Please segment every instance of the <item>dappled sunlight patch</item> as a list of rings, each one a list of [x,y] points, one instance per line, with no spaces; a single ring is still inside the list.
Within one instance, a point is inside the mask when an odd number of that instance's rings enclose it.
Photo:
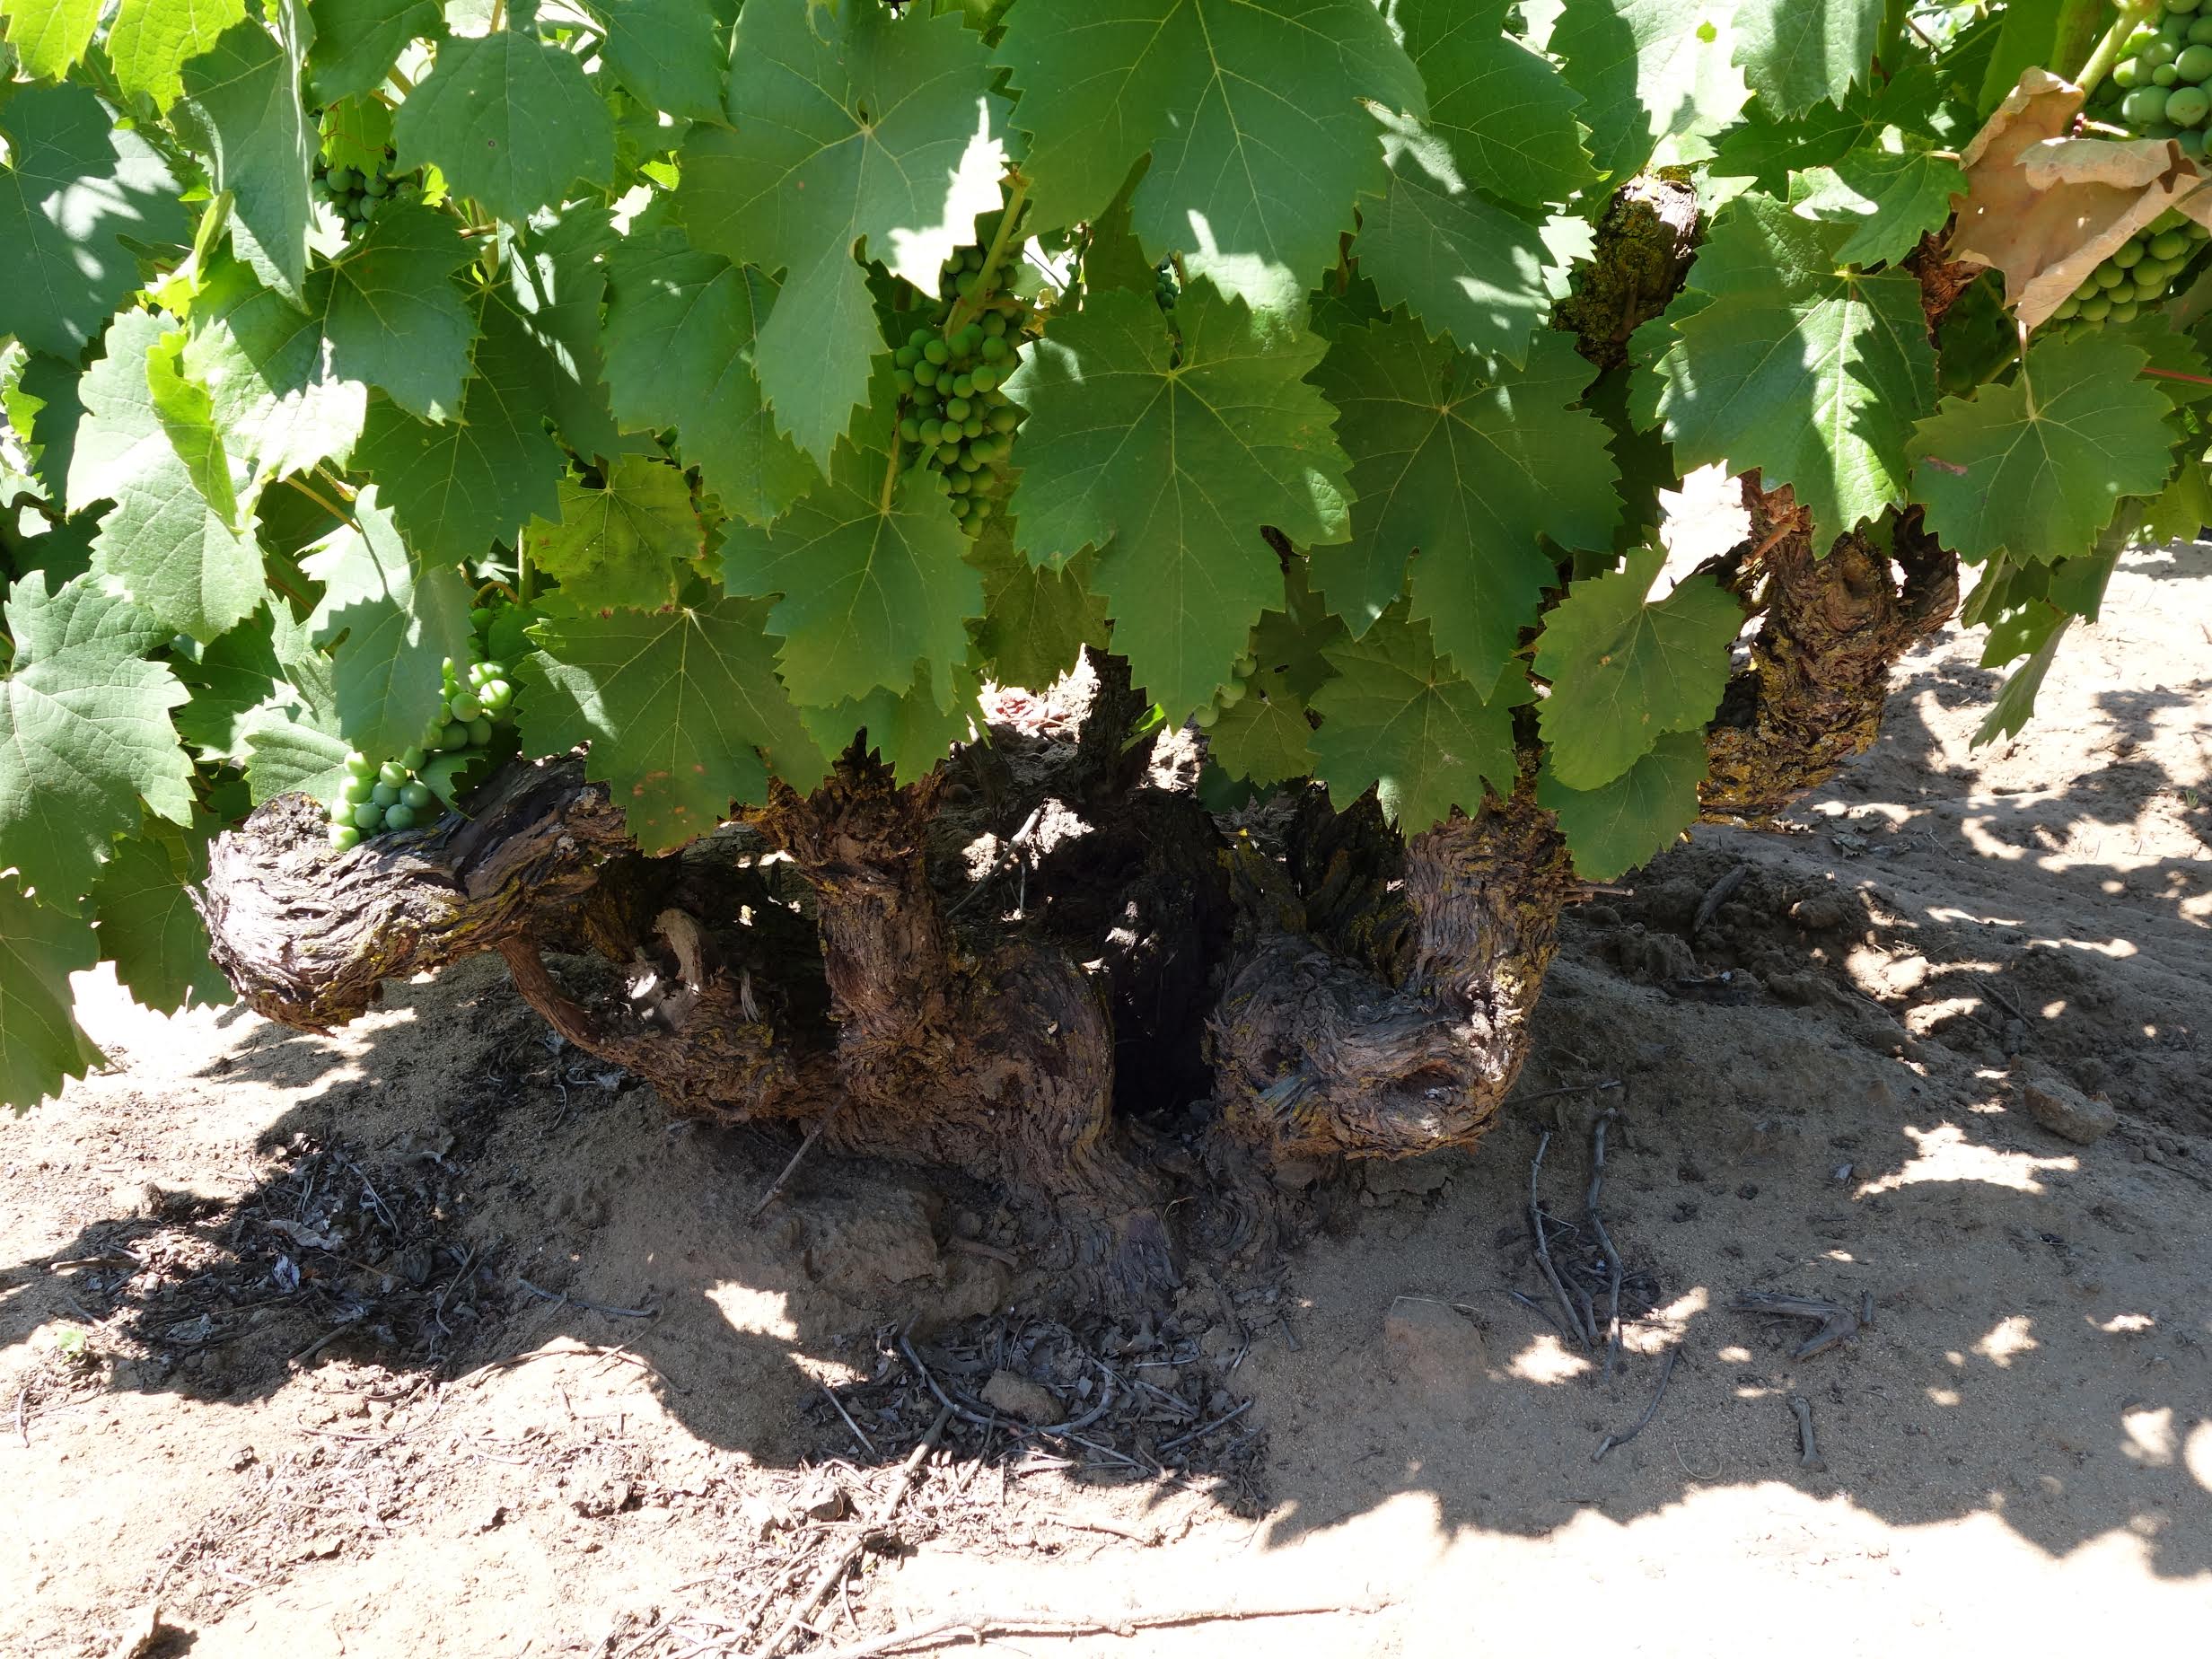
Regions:
[[[2155,1315],[2137,1312],[2117,1314],[2109,1320],[2100,1322],[2091,1316],[2088,1321],[2096,1329],[2108,1334],[2120,1335],[2146,1334],[2155,1327],[2157,1321]]]
[[[2005,1317],[1975,1346],[1974,1351],[2002,1369],[2009,1369],[2016,1358],[2041,1347],[2031,1334],[2034,1321],[2026,1315],[2014,1314]]]
[[[2074,1172],[2079,1170],[2079,1159],[2071,1155],[2040,1157],[2025,1153],[2007,1152],[1971,1142],[1959,1126],[1944,1123],[1925,1130],[1911,1125],[1900,1125],[1900,1132],[1916,1145],[1917,1154],[1895,1172],[1861,1184],[1853,1196],[1862,1199],[1928,1181],[1972,1181],[2038,1195],[2047,1190],[2035,1175],[2043,1171]]]
[[[2122,1453],[2131,1461],[2148,1468],[2169,1468],[2176,1462],[2178,1441],[2172,1407],[2141,1407],[2122,1412]]]
[[[2199,1486],[2208,1493],[2212,1493],[2212,1420],[2199,1420],[2191,1428],[2183,1445],[2182,1457],[2187,1470]]]
[[[1567,1351],[1555,1333],[1546,1332],[1536,1337],[1530,1345],[1510,1361],[1506,1368],[1508,1374],[1517,1379],[1543,1385],[1554,1385],[1578,1379],[1593,1370],[1588,1357]]]
[[[788,1341],[798,1339],[798,1328],[788,1313],[788,1295],[782,1292],[759,1289],[733,1281],[725,1281],[710,1287],[706,1294],[733,1330],[740,1334],[765,1336]]]

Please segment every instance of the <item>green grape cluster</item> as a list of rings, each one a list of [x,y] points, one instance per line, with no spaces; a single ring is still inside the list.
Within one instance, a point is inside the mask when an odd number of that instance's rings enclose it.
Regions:
[[[1000,389],[1019,365],[1030,309],[1016,294],[987,290],[979,300],[976,286],[984,280],[988,248],[998,229],[996,214],[977,220],[977,244],[958,251],[944,268],[938,303],[893,355],[897,382],[901,398],[898,435],[917,461],[944,476],[955,515],[970,534],[978,533],[1005,492],[1006,465],[1022,414]],[[946,332],[956,311],[966,320],[957,330]]]
[[[316,192],[331,205],[345,223],[349,235],[373,221],[387,202],[421,200],[423,188],[419,171],[396,176],[385,171],[397,154],[388,145],[384,150],[385,164],[373,172],[364,172],[350,166],[329,167],[327,159],[319,154],[314,162]]]
[[[379,760],[355,750],[344,760],[347,778],[329,809],[329,843],[341,852],[357,846],[364,837],[412,829],[434,817],[439,809],[437,796],[421,775],[432,754],[487,749],[499,727],[513,724],[514,689],[504,664],[486,659],[482,640],[497,611],[494,606],[478,606],[471,612],[477,636],[470,644],[468,666],[463,671],[449,657],[443,664],[443,685],[440,708],[418,743],[394,758]]]
[[[2212,16],[2197,15],[2205,0],[2164,0],[2164,15],[2157,24],[2145,23],[2127,40],[2121,58],[2093,100],[2087,113],[2092,120],[2146,137],[2172,139],[2194,160],[2206,154],[2208,120],[2212,120]]]
[[[2192,267],[2212,233],[2171,209],[2100,263],[2096,268],[2053,313],[2045,330],[2058,336],[2094,328],[2107,322],[2126,322],[2178,289],[2183,272]]]
[[[1233,667],[1233,675],[1225,687],[1218,690],[1213,701],[1197,711],[1192,719],[1202,729],[1209,729],[1215,725],[1223,713],[1241,701],[1250,689],[1251,677],[1257,672],[1257,657],[1249,653],[1236,659]]]

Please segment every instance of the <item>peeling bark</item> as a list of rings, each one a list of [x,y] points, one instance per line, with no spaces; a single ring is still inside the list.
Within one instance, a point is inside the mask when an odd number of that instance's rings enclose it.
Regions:
[[[1554,308],[1553,325],[1575,335],[1582,356],[1602,369],[1616,369],[1627,361],[1628,343],[1637,328],[1663,312],[1683,285],[1703,230],[1693,187],[1685,180],[1653,174],[1634,180],[1615,193],[1599,226],[1591,260],[1578,268],[1571,293]]]

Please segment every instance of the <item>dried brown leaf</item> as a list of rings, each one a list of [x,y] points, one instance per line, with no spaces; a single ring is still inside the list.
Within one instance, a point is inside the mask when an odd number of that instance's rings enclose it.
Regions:
[[[1962,155],[1969,192],[1958,202],[1949,251],[1953,258],[1993,267],[2004,273],[2008,303],[2022,322],[2032,328],[2043,322],[2106,257],[2172,207],[2212,226],[2212,194],[2196,166],[2172,140],[2113,141],[2070,136],[2085,98],[2082,89],[2041,68],[2030,67]]]

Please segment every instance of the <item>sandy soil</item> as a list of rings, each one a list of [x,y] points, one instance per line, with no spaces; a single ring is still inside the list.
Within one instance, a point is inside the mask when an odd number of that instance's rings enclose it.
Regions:
[[[1374,1171],[1322,1198],[1329,1227],[1277,1273],[1194,1284],[1158,1330],[1084,1330],[1133,1376],[1165,1380],[1158,1428],[977,1459],[978,1430],[923,1467],[897,1532],[814,1617],[824,1649],[910,1621],[1330,1611],[987,1643],[1005,1654],[1438,1655],[1569,1643],[1637,1654],[2049,1653],[2123,1628],[2185,1644],[2212,1613],[2212,1088],[2199,1044],[2212,1003],[2212,552],[2200,547],[2132,559],[2097,627],[2077,631],[2021,742],[1969,753],[1994,678],[1950,635],[1906,665],[1882,744],[1776,836],[1707,831],[1572,917],[1519,1106],[1474,1155]],[[836,1383],[888,1465],[933,1408],[883,1347],[908,1321],[943,1354],[1025,1344],[988,1204],[882,1168],[812,1163],[759,1222],[749,1216],[792,1143],[670,1128],[649,1093],[555,1049],[489,963],[413,987],[337,1038],[292,1034],[232,1010],[153,1019],[90,978],[81,1005],[112,1066],[0,1134],[0,1654],[92,1656],[127,1650],[158,1606],[152,1655],[703,1656],[746,1651],[851,1523],[895,1482],[836,1418],[818,1379]],[[1542,1298],[1525,1222],[1531,1159],[1547,1130],[1546,1205],[1580,1226],[1595,1115],[1610,1109],[1602,1217],[1628,1272],[1624,1352],[1609,1368],[1510,1291]],[[1826,1297],[1874,1321],[1827,1352],[1793,1358],[1812,1325],[1732,1309],[1756,1291]],[[2031,1084],[2108,1097],[2119,1128],[2083,1146],[2032,1119]],[[1821,1465],[1803,1467],[1793,1396],[1810,1406]],[[1250,1400],[1233,1422],[1172,1451],[1176,1431]],[[1663,1374],[1667,1389],[1640,1437],[1593,1457],[1643,1414]],[[1698,928],[1700,901],[1739,867],[1743,877]]]

